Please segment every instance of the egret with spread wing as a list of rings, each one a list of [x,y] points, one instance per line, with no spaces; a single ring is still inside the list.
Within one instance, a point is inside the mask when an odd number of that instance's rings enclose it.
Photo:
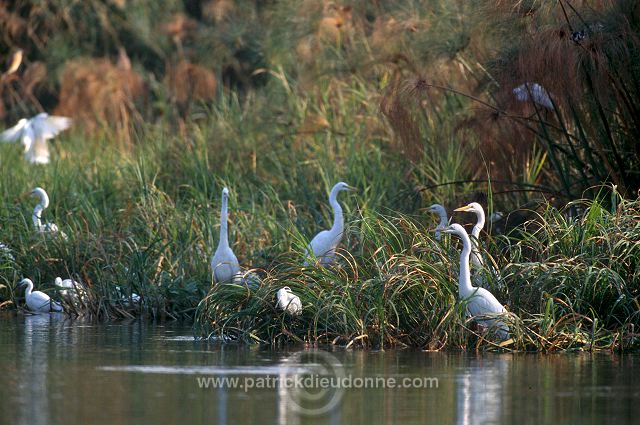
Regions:
[[[46,113],[41,113],[29,119],[20,119],[16,125],[0,133],[0,140],[7,142],[15,142],[20,140],[24,146],[25,156],[28,162],[32,164],[48,164],[50,160],[50,154],[48,146],[48,140],[52,139],[61,132],[69,128],[72,122],[70,118],[59,116],[50,116]]]

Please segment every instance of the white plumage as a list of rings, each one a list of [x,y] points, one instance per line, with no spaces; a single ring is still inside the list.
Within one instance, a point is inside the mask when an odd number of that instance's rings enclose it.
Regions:
[[[456,209],[453,211],[471,212],[476,213],[477,221],[472,230],[471,234],[473,238],[472,243],[473,248],[471,258],[471,263],[476,270],[478,270],[484,267],[484,262],[479,249],[479,239],[482,228],[483,229],[485,222],[485,215],[483,207],[478,203],[474,202],[462,207]]]
[[[329,196],[329,202],[334,211],[334,222],[331,229],[319,232],[311,241],[307,247],[304,254],[304,266],[315,263],[316,259],[322,267],[326,267],[334,261],[335,257],[335,252],[342,238],[344,230],[344,221],[342,209],[337,200],[338,193],[342,191],[355,191],[356,189],[343,182],[338,182],[332,189]]]
[[[428,211],[439,215],[440,221],[438,225],[435,229],[435,239],[439,241],[441,238],[441,232],[448,224],[448,218],[446,210],[442,205],[438,204],[432,204],[428,209]]]
[[[16,125],[0,133],[0,140],[7,142],[15,142],[20,140],[24,147],[25,156],[28,162],[32,164],[48,164],[50,160],[50,154],[47,141],[53,138],[63,131],[69,128],[72,122],[70,118],[59,116],[50,116],[46,113],[41,113],[29,119],[20,119]]]
[[[501,320],[499,316],[506,313],[506,311],[501,303],[486,289],[472,286],[470,275],[469,258],[471,254],[472,246],[468,235],[464,228],[458,224],[452,224],[442,231],[458,236],[462,240],[463,248],[460,257],[460,269],[458,290],[460,299],[467,301],[467,311],[469,316],[473,318],[481,325],[488,328],[492,328],[500,338],[505,339],[509,338],[509,329],[506,323]]]
[[[60,277],[56,277],[54,284],[56,286],[61,297],[69,303],[78,306],[86,304],[88,295],[86,289],[82,284],[71,279],[61,279]]]
[[[26,285],[25,298],[28,309],[35,313],[63,312],[63,308],[46,294],[40,291],[33,291],[34,284],[30,279],[26,278],[20,282],[20,286]]]
[[[289,287],[284,287],[277,291],[277,303],[278,307],[284,310],[293,315],[297,315],[301,314],[302,310],[302,304],[300,299],[297,295],[293,294]]]
[[[549,93],[542,86],[537,83],[525,83],[513,89],[513,93],[515,94],[517,100],[523,102],[533,101],[535,103],[551,110],[554,109]]]
[[[138,304],[141,302],[141,297],[136,293],[131,292],[130,295],[122,288],[120,286],[116,286],[116,290],[118,294],[120,297],[120,301],[126,306],[128,306]]]
[[[228,236],[228,206],[229,190],[225,187],[222,192],[222,201],[220,223],[220,236],[218,246],[211,260],[211,265],[214,276],[214,283],[233,282],[234,278],[240,271],[240,267],[236,257],[229,245]]]
[[[40,201],[34,209],[32,216],[33,223],[35,228],[37,232],[42,233],[60,234],[64,239],[68,239],[64,232],[59,231],[58,226],[54,223],[43,223],[41,217],[42,213],[49,205],[49,198],[47,193],[44,189],[37,187],[31,191],[32,196],[38,196]]]

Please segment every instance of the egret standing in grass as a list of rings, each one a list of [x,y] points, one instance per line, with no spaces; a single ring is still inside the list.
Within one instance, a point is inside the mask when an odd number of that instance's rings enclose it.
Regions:
[[[287,286],[280,289],[277,293],[278,307],[284,310],[293,315],[297,315],[301,314],[302,310],[302,304],[300,299],[297,295],[293,294],[291,289]]]
[[[467,301],[467,311],[469,316],[475,319],[477,323],[484,327],[492,328],[502,340],[509,338],[509,329],[507,325],[496,316],[507,313],[502,304],[487,289],[472,286],[471,282],[469,261],[472,249],[471,241],[465,229],[460,224],[452,224],[442,231],[459,237],[462,241],[463,247],[460,257],[460,269],[458,290],[460,299]]]
[[[34,312],[41,313],[58,312],[62,312],[63,308],[46,294],[40,291],[33,291],[34,284],[30,279],[26,278],[21,281],[19,286],[27,285],[25,292],[25,298],[28,309]]]
[[[446,209],[442,205],[438,204],[432,204],[428,209],[428,211],[439,215],[440,221],[438,225],[435,230],[435,239],[439,241],[441,238],[441,232],[448,224],[448,219]]]
[[[50,154],[47,141],[53,138],[63,131],[69,128],[72,122],[70,118],[59,116],[50,116],[46,113],[41,113],[29,119],[20,119],[16,125],[6,130],[0,134],[0,140],[7,142],[15,142],[20,139],[24,146],[25,156],[28,162],[32,164],[48,164],[50,160]]]
[[[86,290],[82,284],[71,279],[63,279],[59,277],[56,277],[54,283],[57,288],[60,295],[64,299],[69,303],[78,306],[82,304],[86,304],[87,300],[87,294]]]
[[[58,226],[54,223],[42,223],[41,215],[44,210],[49,206],[49,198],[47,193],[43,188],[37,187],[31,191],[31,196],[39,196],[40,203],[35,206],[32,216],[33,223],[35,228],[37,232],[42,233],[47,233],[56,234],[59,232],[61,236],[66,239],[67,237],[64,233],[59,231]]]
[[[307,247],[304,254],[305,261],[303,265],[307,266],[317,260],[321,266],[325,267],[331,264],[335,258],[335,252],[342,238],[344,230],[344,221],[342,209],[337,200],[338,194],[342,191],[355,191],[356,189],[343,182],[338,182],[332,189],[329,196],[329,202],[333,209],[334,213],[334,222],[331,229],[319,232],[311,241]]]
[[[479,241],[480,233],[485,224],[485,215],[483,207],[478,203],[474,202],[462,207],[455,209],[456,212],[471,212],[475,213],[477,217],[477,221],[472,230],[471,234],[473,238],[473,250],[471,258],[471,263],[475,269],[479,270],[484,267],[484,262],[479,249]]]
[[[218,283],[227,282],[232,282],[235,275],[240,272],[240,268],[237,258],[230,247],[228,237],[228,206],[229,190],[225,187],[222,192],[222,201],[220,221],[220,234],[218,246],[211,260],[211,265],[214,275],[214,282]]]

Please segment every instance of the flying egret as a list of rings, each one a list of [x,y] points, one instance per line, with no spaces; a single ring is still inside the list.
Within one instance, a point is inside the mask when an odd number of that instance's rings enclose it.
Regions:
[[[304,254],[305,261],[304,263],[305,267],[314,262],[314,258],[318,260],[320,265],[325,267],[332,263],[335,258],[335,251],[342,238],[344,229],[344,221],[342,209],[337,200],[338,193],[342,191],[356,191],[356,189],[343,182],[338,182],[332,189],[329,196],[329,202],[334,211],[334,222],[331,229],[319,232],[311,241],[307,247]],[[309,255],[312,251],[313,256]]]
[[[462,207],[455,209],[456,212],[471,212],[475,213],[477,217],[477,221],[472,230],[471,234],[473,237],[473,250],[471,258],[471,264],[478,270],[484,267],[484,262],[479,250],[479,241],[480,233],[484,226],[485,222],[485,215],[483,207],[478,203],[474,202]]]
[[[229,245],[228,236],[228,206],[229,190],[225,187],[222,191],[222,201],[220,223],[220,234],[218,246],[211,260],[211,265],[214,275],[214,282],[218,283],[227,282],[232,282],[236,274],[240,272],[240,267],[236,257]]]
[[[85,288],[82,284],[71,279],[61,279],[60,277],[56,277],[54,283],[55,287],[56,286],[61,297],[71,304],[78,305],[82,304],[86,304],[88,294]]]
[[[441,238],[441,232],[448,224],[448,219],[446,209],[442,205],[438,204],[432,204],[428,209],[428,211],[439,215],[440,221],[438,225],[435,230],[435,239],[439,241]]]
[[[50,155],[47,141],[57,136],[60,132],[69,128],[72,122],[70,118],[59,116],[50,116],[46,113],[41,113],[29,119],[20,119],[16,125],[0,133],[0,140],[7,142],[16,142],[19,138],[24,146],[25,156],[28,162],[32,164],[48,164]]]
[[[462,241],[463,247],[460,257],[460,265],[459,284],[458,288],[460,300],[468,300],[467,307],[467,312],[469,316],[473,318],[482,326],[494,329],[500,338],[505,339],[509,338],[509,329],[507,325],[496,316],[507,313],[502,304],[486,289],[479,287],[475,287],[471,284],[469,259],[471,254],[472,246],[471,241],[466,231],[461,225],[454,223],[443,230],[443,232],[452,234],[459,237]]]
[[[59,231],[58,226],[54,223],[42,223],[41,216],[42,212],[49,206],[49,199],[48,195],[45,190],[39,187],[37,187],[31,191],[31,196],[38,196],[41,202],[35,206],[32,216],[33,223],[35,228],[37,232],[42,233],[60,234],[64,239],[67,239],[66,233]]]
[[[26,278],[21,281],[19,286],[26,285],[25,296],[27,306],[29,310],[39,313],[62,312],[63,308],[46,294],[40,291],[33,291],[34,284],[30,279]]]
[[[277,291],[277,303],[278,307],[286,311],[292,315],[300,315],[302,311],[302,304],[300,299],[297,295],[293,294],[291,289],[286,286]]]
[[[537,83],[525,83],[513,89],[513,93],[515,94],[517,100],[521,102],[527,102],[532,100],[535,103],[553,111],[554,107],[549,94],[546,89]]]

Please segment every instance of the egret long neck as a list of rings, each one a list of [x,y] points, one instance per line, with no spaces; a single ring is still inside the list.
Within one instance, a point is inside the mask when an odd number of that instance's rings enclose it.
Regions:
[[[33,288],[33,282],[29,281],[26,283],[25,298],[25,299],[31,295]]]
[[[343,212],[341,207],[337,200],[337,196],[339,191],[335,190],[332,190],[329,198],[329,202],[332,207],[334,211],[334,222],[330,232],[340,234],[343,232],[344,224]]]
[[[435,234],[436,240],[441,240],[441,230],[445,228],[447,226],[448,222],[446,214],[440,214],[440,221],[437,227],[436,226],[436,230]]]
[[[472,230],[472,236],[474,236],[475,240],[474,244],[477,244],[479,240],[480,233],[483,228],[485,224],[485,216],[483,211],[480,211],[476,212],[477,217],[477,221]]]
[[[219,246],[229,247],[228,236],[228,222],[227,224],[228,218],[228,199],[225,197],[223,197],[222,202],[220,223],[220,235]]]
[[[43,208],[41,204],[38,204],[34,209],[32,216],[33,223],[36,228],[40,228],[41,226],[41,214],[44,208]]]
[[[461,295],[459,296],[464,297],[471,292],[473,288],[471,284],[470,269],[470,263],[469,265],[471,250],[472,248],[470,239],[466,233],[460,236],[463,244],[463,248],[460,257],[459,293]]]

